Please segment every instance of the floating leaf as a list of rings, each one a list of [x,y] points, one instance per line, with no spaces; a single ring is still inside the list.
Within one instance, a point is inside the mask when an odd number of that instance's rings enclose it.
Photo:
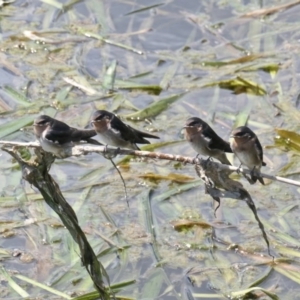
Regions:
[[[267,94],[266,90],[262,87],[257,84],[257,83],[244,79],[239,76],[238,77],[233,79],[214,82],[212,83],[206,84],[205,87],[215,86],[217,85],[221,88],[231,90],[236,94],[246,93],[258,96],[262,96]]]
[[[186,219],[180,219],[182,220],[178,220],[172,221],[170,222],[172,226],[173,226],[176,231],[181,231],[184,229],[196,226],[203,227],[201,228],[207,229],[213,227],[208,223],[203,221],[199,221]]]
[[[158,85],[149,85],[132,81],[116,79],[115,81],[115,85],[120,89],[133,89],[147,91],[152,94],[157,95],[158,95],[161,93],[162,89],[163,88]]]
[[[188,176],[182,174],[170,173],[167,175],[162,175],[154,173],[148,173],[141,175],[138,177],[142,178],[157,182],[157,181],[170,180],[170,181],[179,183],[183,183],[193,180],[195,178]]]
[[[239,291],[233,292],[230,293],[230,298],[233,299],[240,299],[250,293],[257,291],[263,292],[264,293],[272,299],[275,300],[279,300],[279,298],[276,294],[272,293],[267,290],[263,288],[257,287],[253,287],[251,288]],[[250,299],[249,296],[248,299]]]
[[[277,131],[278,137],[275,138],[275,142],[283,145],[291,149],[293,149],[299,151],[300,151],[300,136],[298,133],[291,131],[283,129],[277,128],[275,128],[276,133]]]
[[[251,54],[253,55],[248,55],[241,57],[237,59],[226,61],[203,61],[201,65],[206,66],[219,67],[228,65],[239,64],[254,61],[255,61],[259,58],[263,57],[265,55],[259,54]]]
[[[292,155],[287,163],[282,167],[278,173],[279,176],[287,176],[296,175],[300,174],[300,158],[298,154],[294,154],[296,155]],[[282,145],[286,146],[283,141],[283,144],[280,143],[280,145]],[[276,139],[276,144],[278,144],[278,142]],[[295,147],[294,150],[297,150]],[[300,149],[298,150],[299,152],[300,150]]]

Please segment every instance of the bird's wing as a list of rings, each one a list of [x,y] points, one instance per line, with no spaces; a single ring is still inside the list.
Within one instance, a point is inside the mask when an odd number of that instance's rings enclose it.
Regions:
[[[263,150],[261,145],[257,137],[255,140],[255,147],[257,151],[259,157],[262,162],[262,166],[266,166],[266,164],[267,163],[263,162]]]
[[[57,143],[62,144],[67,143],[71,141],[71,128],[66,124],[57,120],[55,120],[55,121],[45,133],[45,138],[50,141],[54,143]]]
[[[122,122],[118,117],[114,116],[112,120],[111,121],[111,129],[115,131],[122,139],[128,141],[132,143],[139,143],[143,144],[148,143],[150,142],[143,138],[145,137],[152,138],[159,138],[159,137],[137,130],[130,126]]]
[[[95,130],[94,129],[86,130],[82,130],[74,128],[71,127],[70,130],[71,141],[76,142],[78,142],[82,140],[86,141],[92,137],[96,136],[97,134]]]
[[[232,150],[230,146],[229,142],[224,141],[222,138],[217,135],[213,129],[209,126],[207,126],[203,131],[203,135],[206,141],[207,139],[208,143],[208,148],[211,149],[217,149],[222,150],[225,152],[233,153],[232,152]],[[211,138],[208,138],[209,137]]]

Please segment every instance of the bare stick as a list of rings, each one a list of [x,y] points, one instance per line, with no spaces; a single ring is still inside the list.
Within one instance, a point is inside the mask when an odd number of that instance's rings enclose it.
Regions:
[[[118,155],[130,155],[134,156],[143,157],[181,162],[185,164],[198,164],[198,160],[193,158],[180,155],[169,154],[156,152],[142,151],[122,149],[118,149]],[[86,155],[90,153],[99,153],[108,155],[112,155],[112,156],[116,154],[116,148],[112,147],[99,146],[84,144],[80,144],[82,145],[77,145],[71,148],[65,148],[65,157],[75,156]],[[17,148],[21,147],[38,148],[41,146],[36,142],[20,142],[6,141],[0,140],[0,146],[1,144],[5,147],[13,147]],[[300,182],[293,180],[277,176],[275,176],[263,173],[259,173],[260,176],[274,181],[277,181],[296,186],[300,186]],[[238,168],[238,167],[226,165],[217,162],[213,162],[214,166],[222,170],[235,171],[239,171],[244,174],[251,174],[251,170]]]

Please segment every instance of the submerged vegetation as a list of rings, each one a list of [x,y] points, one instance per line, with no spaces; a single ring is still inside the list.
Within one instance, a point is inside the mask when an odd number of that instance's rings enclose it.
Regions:
[[[299,124],[299,19],[300,1],[186,1],[152,2],[111,0],[107,1],[30,1],[17,0],[1,2],[1,42],[0,139],[22,142],[34,141],[32,122],[40,114],[46,114],[79,128],[88,127],[92,112],[99,108],[113,111],[134,127],[160,136],[160,140],[142,149],[194,157],[195,153],[183,139],[181,131],[187,117],[196,116],[205,119],[226,141],[233,127],[246,124],[254,130],[264,148],[264,160],[267,164],[262,172],[299,180],[300,129]],[[127,185],[129,209],[119,175],[108,160],[97,154],[54,160],[50,172],[66,201],[80,232],[79,237],[57,216],[64,213],[59,205],[52,210],[35,186],[23,180],[20,165],[7,153],[2,151],[0,168],[1,290],[1,299],[33,298],[46,299],[98,299],[100,290],[88,274],[94,274],[96,282],[102,274],[108,293],[115,294],[116,299],[254,299],[296,299],[300,290],[299,212],[299,188],[266,179],[266,185],[251,185],[235,172],[229,178],[242,183],[257,209],[250,211],[248,198],[224,198],[214,216],[217,203],[212,204],[211,193],[199,178],[192,166],[178,162],[128,156],[114,158]],[[100,260],[91,273],[81,265],[84,244],[89,250],[88,259]],[[36,156],[32,149],[15,149],[15,155],[32,164]],[[262,223],[267,236],[261,233]],[[270,244],[268,250],[266,236]],[[259,226],[256,217],[262,222]]]

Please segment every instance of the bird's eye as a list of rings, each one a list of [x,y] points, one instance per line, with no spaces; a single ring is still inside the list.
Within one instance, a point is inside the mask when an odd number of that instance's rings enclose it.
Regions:
[[[47,120],[42,120],[40,121],[39,121],[35,124],[41,125],[45,125],[47,122]]]
[[[105,118],[105,115],[98,115],[100,116],[96,117],[96,120],[99,121],[100,121]]]
[[[195,121],[188,123],[187,126],[194,127],[198,126],[196,125],[201,125],[196,121]]]
[[[241,137],[243,137],[247,135],[243,132],[238,132],[236,135],[236,136]]]

